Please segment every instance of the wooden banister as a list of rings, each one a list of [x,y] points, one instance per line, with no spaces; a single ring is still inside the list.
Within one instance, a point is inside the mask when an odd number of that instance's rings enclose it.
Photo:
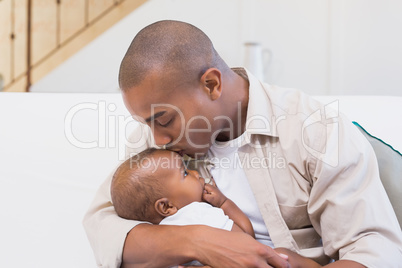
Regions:
[[[0,24],[4,25],[0,31],[0,73],[4,81],[3,91],[29,91],[30,86],[39,80],[56,67],[113,25],[145,2],[145,0],[26,0],[0,0]]]

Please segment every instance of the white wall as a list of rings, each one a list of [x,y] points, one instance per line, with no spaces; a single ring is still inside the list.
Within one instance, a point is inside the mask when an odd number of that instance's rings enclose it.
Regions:
[[[333,24],[331,29],[333,34],[333,38],[332,43],[333,47],[332,54],[333,81],[332,85],[332,92],[344,94],[365,94],[402,95],[402,1],[398,0],[332,0],[331,16],[333,17]]]
[[[298,87],[312,95],[339,94],[402,95],[402,36],[399,32],[402,24],[402,1],[396,0],[218,0],[150,0],[106,32],[32,87],[32,91],[79,92],[105,92],[118,91],[117,79],[119,64],[129,44],[136,33],[145,26],[155,21],[163,19],[174,19],[189,22],[200,28],[209,35],[222,57],[232,66],[240,66],[244,64],[244,43],[249,41],[258,42],[272,51],[272,59],[265,75],[267,82],[283,86]]]

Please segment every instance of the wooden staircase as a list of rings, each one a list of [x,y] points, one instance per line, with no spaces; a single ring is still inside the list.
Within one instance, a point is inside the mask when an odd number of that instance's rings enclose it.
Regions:
[[[147,0],[0,0],[0,90],[7,91],[29,91],[29,87],[102,33],[145,2]]]

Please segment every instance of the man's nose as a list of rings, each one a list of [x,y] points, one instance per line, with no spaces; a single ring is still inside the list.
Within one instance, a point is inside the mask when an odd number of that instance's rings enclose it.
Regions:
[[[158,133],[154,131],[153,134],[154,134],[154,138],[156,145],[161,146],[166,145],[172,142],[172,138],[169,135],[161,133]]]

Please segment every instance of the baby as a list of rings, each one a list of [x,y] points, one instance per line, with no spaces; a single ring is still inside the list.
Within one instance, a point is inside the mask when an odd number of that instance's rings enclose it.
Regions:
[[[205,225],[230,231],[240,231],[255,237],[252,225],[247,216],[239,209],[235,203],[223,195],[211,179],[211,184],[206,184],[204,179],[200,177],[197,171],[186,169],[182,157],[176,152],[161,149],[149,148],[125,161],[115,172],[111,185],[111,198],[116,211],[120,217],[131,220],[147,221],[154,224],[179,225]],[[281,256],[289,261],[293,268],[298,267],[320,267],[318,264],[291,251],[283,248],[277,248],[276,250]],[[197,262],[193,262],[189,265],[202,265]],[[299,265],[292,265],[293,261]]]
[[[254,233],[251,223],[246,215],[229,199],[222,194],[212,180],[212,184],[206,184],[203,178],[199,176],[198,172],[193,170],[187,170],[180,155],[172,151],[150,148],[138,154],[127,160],[118,168],[113,177],[111,188],[112,201],[118,215],[123,218],[134,220],[148,221],[154,224],[184,225],[195,224],[202,224],[231,231],[244,231],[254,237]]]

